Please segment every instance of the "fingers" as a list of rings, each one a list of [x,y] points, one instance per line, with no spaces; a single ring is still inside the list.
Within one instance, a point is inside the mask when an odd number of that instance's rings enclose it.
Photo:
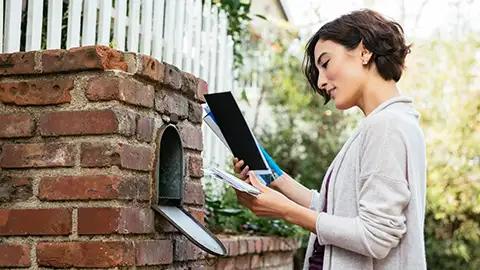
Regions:
[[[234,169],[235,173],[239,173],[237,174],[241,173],[242,169],[241,171],[241,167],[244,165],[244,161],[242,160],[239,161],[235,163],[234,164]]]
[[[245,163],[243,160],[239,160],[239,159],[235,157],[233,160],[234,172],[240,175],[240,177],[242,180],[246,180],[248,174],[249,168],[248,166],[245,166],[242,171],[242,165],[243,167]],[[248,183],[250,183],[249,181]]]
[[[244,178],[244,181],[247,177],[249,170],[249,166],[247,165],[242,171],[240,174],[243,180]]]
[[[260,181],[258,179],[252,171],[250,171],[249,174],[249,179],[252,185],[257,188],[261,190],[261,191],[265,190],[266,186]]]

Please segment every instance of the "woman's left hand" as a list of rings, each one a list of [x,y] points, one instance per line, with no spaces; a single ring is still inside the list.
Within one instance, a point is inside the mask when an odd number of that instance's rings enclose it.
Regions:
[[[285,217],[294,202],[290,200],[282,194],[262,184],[251,170],[249,176],[250,183],[258,189],[259,189],[261,193],[255,197],[246,193],[236,190],[237,197],[241,204],[252,211],[256,216],[260,216],[264,217],[285,219]]]

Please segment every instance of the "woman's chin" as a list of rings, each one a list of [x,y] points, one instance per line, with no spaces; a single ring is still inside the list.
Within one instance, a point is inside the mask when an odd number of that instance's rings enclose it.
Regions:
[[[352,107],[353,106],[351,106],[347,103],[345,102],[341,102],[337,97],[335,100],[334,98],[334,102],[336,109],[341,110],[346,110]]]

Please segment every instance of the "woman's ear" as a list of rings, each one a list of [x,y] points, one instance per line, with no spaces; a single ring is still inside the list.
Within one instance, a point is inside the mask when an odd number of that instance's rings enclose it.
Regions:
[[[369,63],[372,56],[372,52],[371,52],[364,46],[363,41],[360,41],[359,47],[361,50],[361,56],[360,54],[361,60],[363,65],[367,65]]]

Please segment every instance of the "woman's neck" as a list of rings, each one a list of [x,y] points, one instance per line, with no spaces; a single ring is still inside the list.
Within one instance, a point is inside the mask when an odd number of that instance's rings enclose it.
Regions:
[[[400,94],[396,84],[394,80],[387,81],[380,79],[370,80],[364,89],[362,93],[362,97],[357,105],[363,112],[365,116],[368,116],[373,110],[386,101],[396,96],[399,96]]]

